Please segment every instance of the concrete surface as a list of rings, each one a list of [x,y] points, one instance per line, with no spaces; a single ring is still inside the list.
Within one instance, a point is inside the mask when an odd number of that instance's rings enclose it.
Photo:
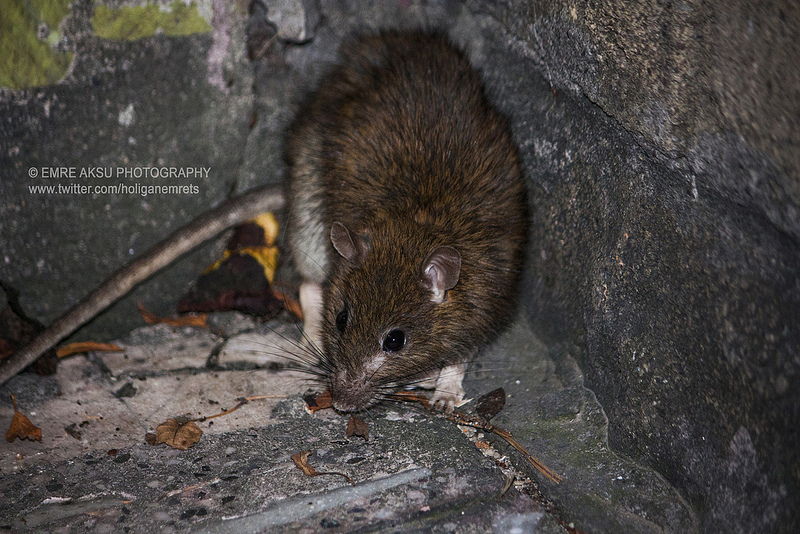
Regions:
[[[562,532],[569,523],[587,531],[692,531],[694,518],[677,493],[656,474],[614,454],[607,446],[604,416],[593,395],[582,387],[579,371],[561,355],[554,358],[520,321],[471,368],[465,385],[471,399],[502,385],[508,393],[507,405],[494,422],[507,429],[535,456],[565,479],[554,485],[497,436],[451,423],[442,415],[403,403],[381,405],[362,415],[370,429],[369,440],[345,436],[348,417],[327,410],[309,414],[301,395],[322,389],[291,368],[297,327],[281,318],[266,325],[235,313],[213,315],[211,330],[155,325],[140,328],[118,342],[125,352],[73,356],[62,361],[56,376],[19,375],[0,389],[0,423],[8,424],[13,414],[9,395],[13,392],[19,409],[42,429],[43,441],[0,442],[0,528],[60,531],[188,531],[227,532],[252,531],[375,531],[387,528],[399,531],[482,532],[520,524],[531,532]],[[186,451],[145,444],[145,435],[170,416],[205,417],[233,407],[240,397],[274,396],[249,402],[230,414],[198,423],[204,433],[199,442]],[[317,471],[341,471],[353,478],[353,486],[337,475],[306,477],[290,460],[292,454],[313,449],[309,462]],[[500,496],[510,476],[515,484]]]

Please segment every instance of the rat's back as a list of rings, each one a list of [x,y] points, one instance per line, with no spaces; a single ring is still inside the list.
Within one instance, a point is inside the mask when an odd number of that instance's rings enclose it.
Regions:
[[[301,110],[287,140],[287,159],[292,173],[292,228],[306,250],[296,252],[294,257],[312,255],[306,272],[321,283],[330,271],[329,229],[332,221],[341,221],[350,229],[384,217],[415,217],[437,227],[435,231],[455,234],[453,238],[471,243],[481,232],[518,234],[525,227],[524,187],[520,178],[516,147],[511,140],[506,121],[485,99],[480,78],[462,55],[443,37],[422,32],[390,33],[354,38],[342,46],[342,62],[323,79],[319,89]]]

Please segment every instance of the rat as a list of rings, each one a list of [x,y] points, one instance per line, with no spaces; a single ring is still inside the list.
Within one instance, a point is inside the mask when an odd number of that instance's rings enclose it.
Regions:
[[[419,31],[391,32],[353,37],[341,47],[341,59],[306,100],[286,136],[285,157],[289,173],[287,234],[293,262],[303,279],[300,290],[307,340],[319,349],[319,366],[326,375],[335,409],[345,412],[361,411],[400,388],[412,386],[435,387],[430,404],[450,411],[464,396],[462,381],[467,363],[511,320],[527,236],[527,200],[518,154],[506,119],[488,101],[480,78],[463,54],[442,35]]]
[[[465,364],[510,321],[520,274],[527,227],[525,191],[516,150],[505,118],[487,102],[479,76],[460,52],[443,36],[420,32],[388,33],[351,39],[342,49],[343,61],[324,78],[319,89],[306,101],[287,136],[286,159],[290,172],[289,242],[295,264],[304,281],[300,289],[306,334],[316,349],[337,410],[360,411],[398,388],[417,385],[436,388],[431,401],[451,410],[461,398]],[[46,351],[149,277],[206,240],[265,211],[282,209],[286,196],[281,187],[265,186],[227,201],[197,218],[116,272],[19,351],[0,362],[0,385],[8,380]]]

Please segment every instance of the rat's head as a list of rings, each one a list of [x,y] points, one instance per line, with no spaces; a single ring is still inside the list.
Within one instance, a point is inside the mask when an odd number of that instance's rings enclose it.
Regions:
[[[323,325],[323,344],[330,370],[329,383],[335,408],[342,411],[360,411],[399,387],[421,379],[424,374],[442,366],[451,354],[445,348],[448,344],[447,325],[459,306],[457,291],[451,291],[458,282],[461,268],[461,258],[457,249],[444,245],[429,244],[420,246],[419,242],[397,242],[396,233],[378,230],[368,233],[349,229],[342,223],[334,222],[331,231],[331,241],[339,257],[326,289]]]

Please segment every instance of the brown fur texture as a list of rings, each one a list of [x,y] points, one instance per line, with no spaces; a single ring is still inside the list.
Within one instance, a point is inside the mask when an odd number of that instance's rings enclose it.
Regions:
[[[443,37],[420,32],[392,33],[354,38],[342,47],[342,62],[328,74],[300,111],[287,139],[287,160],[291,176],[289,233],[295,261],[304,278],[324,284],[323,366],[329,374],[331,391],[340,409],[364,409],[389,390],[414,381],[423,374],[469,358],[496,335],[513,313],[527,232],[526,198],[517,153],[506,120],[486,100],[480,78],[463,56]],[[426,258],[437,247],[452,247],[461,255],[459,278],[440,303],[433,302],[423,280]],[[331,227],[337,220],[348,230],[359,253],[347,259],[331,246]],[[382,343],[387,333],[400,328],[407,338],[401,351],[382,352]],[[344,333],[336,325],[342,310],[348,311]],[[384,354],[380,365],[368,365],[376,355]]]

